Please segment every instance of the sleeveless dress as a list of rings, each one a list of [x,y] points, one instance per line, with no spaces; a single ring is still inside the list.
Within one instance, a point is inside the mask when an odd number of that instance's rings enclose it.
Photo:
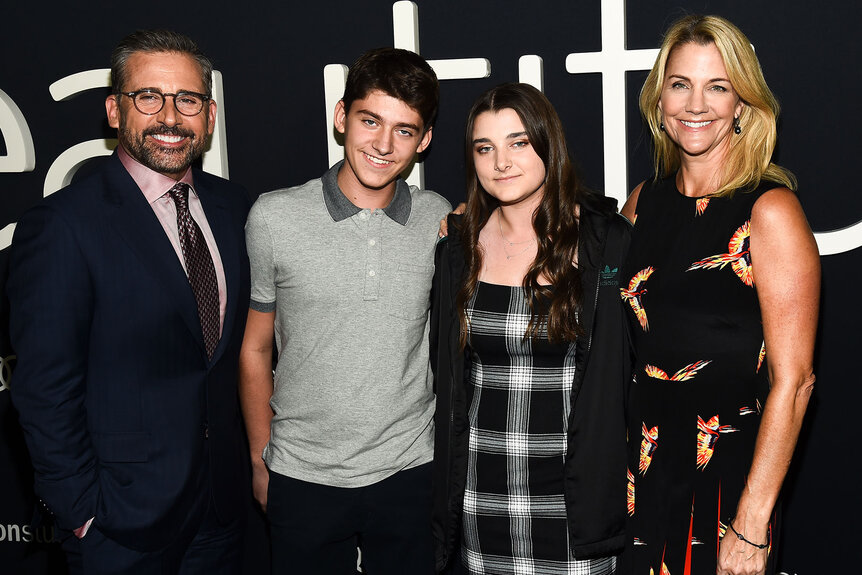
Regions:
[[[769,390],[756,278],[749,251],[749,218],[756,199],[776,185],[767,181],[751,192],[737,192],[731,197],[688,198],[678,191],[673,176],[656,182],[649,180],[640,191],[630,250],[623,270],[621,292],[630,320],[637,360],[630,394],[627,546],[623,563],[631,575],[715,575],[720,540],[732,518],[751,463],[762,410]],[[751,539],[761,543],[765,534],[750,535]],[[774,554],[770,555],[767,573],[772,572]]]
[[[553,344],[548,342],[546,329],[534,340],[523,339],[530,317],[530,311],[522,288],[480,282],[467,308],[470,330],[472,403],[469,408],[469,440],[468,467],[463,509],[462,563],[468,572],[477,574],[610,575],[615,572],[615,558],[578,561],[570,553],[563,488],[563,475],[571,387],[575,372],[575,344]]]

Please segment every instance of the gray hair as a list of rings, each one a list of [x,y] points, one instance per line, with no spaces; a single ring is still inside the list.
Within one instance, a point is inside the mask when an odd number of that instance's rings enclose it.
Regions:
[[[122,39],[111,54],[111,81],[114,92],[119,91],[123,88],[127,78],[126,68],[129,57],[136,53],[143,52],[168,52],[185,54],[193,58],[198,64],[201,70],[201,79],[205,89],[205,95],[212,97],[212,81],[211,77],[213,66],[211,60],[202,53],[195,42],[185,35],[169,30],[139,30]]]

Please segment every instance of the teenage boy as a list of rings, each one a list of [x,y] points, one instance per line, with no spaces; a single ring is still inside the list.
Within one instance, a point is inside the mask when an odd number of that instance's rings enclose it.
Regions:
[[[356,546],[361,548],[364,568],[376,575],[433,573],[434,559],[430,523],[434,401],[428,355],[428,313],[438,221],[450,211],[450,203],[435,193],[410,186],[399,176],[430,143],[439,93],[436,75],[424,59],[406,50],[384,48],[364,53],[350,69],[343,98],[335,107],[334,126],[344,137],[345,158],[322,176],[303,185],[260,195],[245,227],[252,272],[252,290],[248,322],[240,358],[240,394],[251,448],[255,497],[266,510],[272,531],[273,572],[346,573],[356,564]],[[273,334],[279,354],[276,369],[272,371]]]

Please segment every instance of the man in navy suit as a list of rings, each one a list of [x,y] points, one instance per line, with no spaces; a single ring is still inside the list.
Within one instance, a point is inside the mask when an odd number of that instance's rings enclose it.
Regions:
[[[217,103],[211,99],[212,64],[189,38],[170,31],[143,31],[124,38],[112,54],[112,93],[106,100],[108,123],[118,130],[119,148],[96,173],[48,197],[20,219],[13,239],[8,287],[12,343],[18,357],[12,393],[35,469],[35,491],[60,532],[69,534],[63,543],[72,573],[239,573],[241,568],[240,552],[248,490],[236,386],[238,357],[249,300],[249,275],[243,228],[249,204],[244,189],[190,166],[201,154],[214,127]]]

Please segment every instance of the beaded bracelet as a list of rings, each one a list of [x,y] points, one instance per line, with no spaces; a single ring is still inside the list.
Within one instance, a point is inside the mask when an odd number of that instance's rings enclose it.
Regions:
[[[757,544],[752,542],[745,538],[745,536],[738,532],[734,527],[731,520],[729,524],[731,531],[736,535],[738,539],[758,549],[764,549],[768,547],[768,542],[763,544]]]

